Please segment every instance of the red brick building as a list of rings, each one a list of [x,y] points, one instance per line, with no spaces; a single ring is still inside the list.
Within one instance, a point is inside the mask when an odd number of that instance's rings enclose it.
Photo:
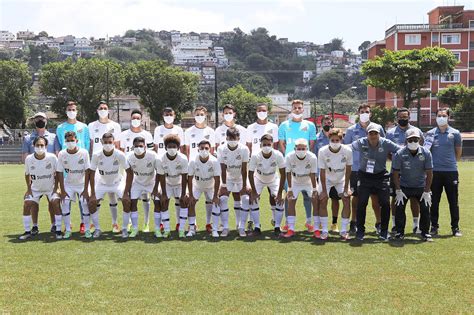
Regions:
[[[421,101],[421,124],[425,126],[434,124],[434,113],[439,106],[436,96],[438,91],[452,84],[463,84],[469,87],[474,87],[474,10],[464,10],[464,6],[441,6],[428,12],[429,24],[397,24],[386,30],[384,40],[374,42],[369,46],[368,53],[369,60],[382,53],[383,49],[395,51],[399,50],[420,49],[426,47],[440,46],[452,51],[460,61],[453,73],[440,76],[431,76],[429,84],[425,87],[431,92],[430,96]],[[403,106],[403,99],[392,93],[379,89],[368,87],[368,103],[372,105],[390,106]],[[416,111],[413,111],[412,120],[416,120]]]

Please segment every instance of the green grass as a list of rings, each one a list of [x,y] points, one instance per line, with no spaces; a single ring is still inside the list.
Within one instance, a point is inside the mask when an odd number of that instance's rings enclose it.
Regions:
[[[292,241],[281,241],[270,238],[269,209],[264,207],[262,223],[266,236],[253,240],[238,239],[234,230],[228,240],[214,241],[201,233],[195,240],[178,240],[174,234],[172,240],[158,241],[150,235],[141,234],[138,239],[124,242],[107,232],[101,240],[87,241],[77,235],[79,215],[76,204],[73,208],[74,235],[72,240],[55,241],[51,233],[44,233],[49,227],[45,200],[40,205],[40,236],[29,242],[17,242],[17,236],[22,233],[22,199],[25,189],[22,166],[0,166],[0,219],[2,240],[0,246],[0,313],[80,313],[85,312],[154,313],[215,312],[262,313],[443,313],[474,313],[473,274],[474,178],[474,162],[462,162],[460,166],[460,192],[461,226],[464,236],[457,239],[449,236],[449,216],[445,196],[441,208],[441,235],[432,243],[422,243],[416,238],[410,235],[402,247],[380,242],[372,235],[359,247],[353,242],[343,243],[334,236],[326,242],[312,240],[308,234],[301,233]],[[101,223],[104,230],[109,230],[110,213],[107,208],[101,211]],[[203,227],[204,212],[201,204],[198,211],[198,224]],[[368,214],[368,226],[373,227],[373,216]],[[303,223],[301,216],[297,218],[300,231]],[[408,213],[408,226],[412,216]],[[303,213],[299,204],[299,215]]]

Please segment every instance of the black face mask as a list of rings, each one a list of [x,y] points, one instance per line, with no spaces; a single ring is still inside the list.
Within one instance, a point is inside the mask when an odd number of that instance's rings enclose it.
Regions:
[[[407,126],[409,122],[409,120],[407,119],[399,119],[398,122],[399,125],[403,127]]]
[[[46,125],[46,121],[42,120],[39,120],[35,122],[35,125],[36,127],[41,129],[45,127]]]
[[[323,128],[324,131],[328,132],[331,128],[331,126],[329,125],[324,125]]]

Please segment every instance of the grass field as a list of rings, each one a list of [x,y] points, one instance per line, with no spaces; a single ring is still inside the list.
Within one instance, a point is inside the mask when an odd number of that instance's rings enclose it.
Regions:
[[[474,295],[472,285],[474,278],[474,244],[472,236],[474,232],[474,162],[462,162],[460,166],[460,198],[462,239],[449,236],[449,213],[444,196],[441,208],[440,228],[441,234],[433,243],[423,243],[410,234],[402,246],[392,243],[380,243],[373,234],[361,245],[351,241],[344,244],[334,235],[327,242],[313,240],[308,233],[299,233],[294,240],[284,241],[271,238],[270,214],[268,208],[263,208],[263,236],[257,239],[238,239],[235,230],[228,239],[216,241],[201,233],[193,240],[179,240],[175,234],[171,240],[158,241],[150,234],[140,234],[138,239],[124,241],[107,231],[101,240],[87,241],[77,233],[79,216],[77,205],[73,207],[74,234],[71,240],[56,241],[51,233],[44,233],[49,227],[45,200],[40,205],[40,235],[30,242],[20,242],[16,239],[22,232],[22,199],[25,189],[22,166],[0,166],[0,228],[2,240],[0,246],[0,313],[139,313],[218,313],[267,313],[271,312],[288,313],[474,313]],[[110,211],[106,208],[100,212],[103,230],[109,230]],[[205,215],[202,206],[198,212],[198,223],[202,228]],[[368,214],[369,232],[373,224],[373,216]],[[298,228],[302,230],[303,220],[298,216]],[[408,214],[408,227],[411,227],[411,214]]]

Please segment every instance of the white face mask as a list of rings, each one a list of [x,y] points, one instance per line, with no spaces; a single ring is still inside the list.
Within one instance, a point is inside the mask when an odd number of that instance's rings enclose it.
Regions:
[[[206,158],[209,156],[209,151],[207,150],[199,150],[199,155],[200,157],[205,159]]]
[[[268,112],[263,112],[263,111],[261,112],[257,112],[257,115],[258,119],[263,120],[265,120],[267,118],[268,114]]]
[[[296,150],[295,153],[298,158],[303,159],[306,155],[306,150]]]
[[[263,153],[266,154],[270,154],[268,153],[272,152],[272,147],[270,146],[264,146],[261,148]]]
[[[68,118],[71,119],[75,119],[77,115],[77,112],[75,111],[67,111],[66,113]]]
[[[230,122],[234,119],[234,115],[232,114],[224,114],[224,119],[226,122]]]
[[[66,142],[66,146],[68,150],[73,150],[75,149],[77,145],[76,142]]]
[[[338,150],[341,146],[341,143],[337,142],[339,143],[335,143],[331,142],[329,144],[330,148],[334,150]]]
[[[409,150],[413,150],[413,151],[418,149],[419,147],[419,142],[409,142],[408,141],[407,146]]]
[[[370,118],[370,114],[368,113],[363,113],[358,117],[360,117],[360,121],[363,123],[364,123],[368,122]]]
[[[36,154],[41,155],[45,154],[46,152],[46,148],[44,147],[34,147],[34,150]]]
[[[145,152],[145,148],[143,147],[134,147],[134,153],[137,155],[141,155]]]
[[[136,128],[140,126],[141,124],[141,120],[139,119],[132,119],[131,122],[132,127]]]
[[[446,117],[436,117],[436,121],[438,126],[444,126],[448,124],[448,118]]]
[[[205,121],[206,117],[204,116],[196,116],[194,117],[196,122],[196,123],[201,124]]]
[[[292,118],[297,119],[301,119],[303,115],[302,114],[298,114],[292,113]]]
[[[234,148],[237,147],[237,146],[239,142],[237,141],[233,141],[229,140],[228,142],[227,140],[227,143],[230,148]]]
[[[177,149],[175,148],[170,148],[166,149],[168,155],[173,157],[176,156],[177,152]]]
[[[173,124],[174,120],[174,116],[163,116],[164,122],[167,124]]]
[[[103,150],[106,152],[111,152],[114,148],[115,147],[114,144],[103,144]]]
[[[98,110],[97,112],[100,118],[106,118],[108,116],[109,112],[108,110]]]

